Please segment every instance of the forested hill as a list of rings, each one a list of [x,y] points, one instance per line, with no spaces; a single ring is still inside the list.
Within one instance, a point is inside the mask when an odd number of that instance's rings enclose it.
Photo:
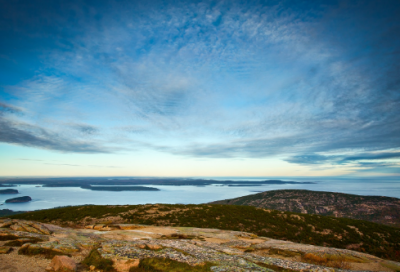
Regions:
[[[274,190],[246,196],[242,197],[212,202],[212,204],[219,204],[240,205],[253,206],[268,209],[301,213],[306,214],[315,214],[364,220],[389,225],[400,227],[400,199],[396,198],[377,196],[364,196],[330,192],[326,192],[302,190]]]

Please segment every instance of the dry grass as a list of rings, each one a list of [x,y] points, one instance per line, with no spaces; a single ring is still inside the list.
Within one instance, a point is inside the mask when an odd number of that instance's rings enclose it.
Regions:
[[[351,268],[348,259],[342,256],[338,256],[326,255],[321,256],[310,253],[309,253],[302,255],[301,260],[304,262],[328,267],[344,269],[349,269]]]
[[[286,257],[295,257],[299,255],[299,253],[293,251],[281,249],[271,248],[270,250],[269,248],[268,254],[273,255],[278,255]]]
[[[383,266],[393,270],[397,272],[399,272],[400,270],[400,266],[392,262],[383,262],[382,264]]]

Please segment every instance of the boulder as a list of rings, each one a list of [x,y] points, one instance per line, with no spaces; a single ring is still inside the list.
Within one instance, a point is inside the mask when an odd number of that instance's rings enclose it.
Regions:
[[[116,271],[121,272],[129,272],[132,267],[138,267],[139,265],[140,259],[123,259],[125,260],[119,259],[113,259],[114,264],[113,265]]]
[[[146,244],[146,247],[151,250],[158,250],[162,249],[162,246],[155,244]]]
[[[71,258],[67,256],[55,256],[52,260],[50,265],[49,266],[46,270],[50,271],[61,272],[76,272],[77,270],[77,266],[74,260]]]
[[[106,226],[103,224],[98,224],[94,226],[94,229],[97,230],[102,230],[103,226],[104,227]]]

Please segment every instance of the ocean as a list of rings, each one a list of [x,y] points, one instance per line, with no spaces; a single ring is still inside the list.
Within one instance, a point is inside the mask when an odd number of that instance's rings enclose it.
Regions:
[[[271,179],[280,179],[286,181],[308,181],[315,182],[315,184],[293,184],[250,186],[232,187],[215,184],[206,186],[161,186],[151,185],[149,186],[157,188],[161,191],[124,191],[120,192],[100,191],[95,191],[73,187],[37,187],[37,185],[20,185],[11,188],[19,190],[19,194],[15,195],[0,195],[0,209],[8,209],[16,211],[27,211],[65,206],[90,204],[103,205],[145,204],[150,203],[189,204],[199,204],[219,200],[238,197],[265,191],[283,189],[304,189],[318,191],[325,191],[338,192],[361,195],[373,195],[386,196],[400,198],[400,177],[368,178],[294,178],[264,177],[250,178],[242,177],[238,178],[228,177],[207,177],[205,178],[216,180],[246,180],[253,181]],[[30,196],[32,201],[25,203],[5,203],[6,199],[20,196]]]

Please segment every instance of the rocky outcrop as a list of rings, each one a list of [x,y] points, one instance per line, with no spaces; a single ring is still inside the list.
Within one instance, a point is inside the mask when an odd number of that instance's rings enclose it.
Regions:
[[[42,224],[36,222],[21,220],[15,220],[5,219],[0,221],[0,228],[9,228],[15,231],[19,231],[33,233],[39,234],[50,235],[52,232],[47,227]]]
[[[71,258],[67,256],[55,256],[52,260],[52,261],[49,267],[45,269],[47,270],[45,271],[52,272],[76,272],[77,270],[77,266],[75,261]]]
[[[32,200],[31,197],[27,196],[22,196],[24,197],[20,197],[9,199],[6,200],[5,203],[23,203],[28,202]]]
[[[377,223],[395,226],[400,226],[400,199],[380,196],[363,196],[330,192],[323,192],[303,190],[274,190],[232,199],[223,200],[214,202],[211,204],[243,205],[275,210],[286,211],[307,214],[315,214],[349,218],[369,221]]]
[[[163,227],[128,224],[114,224],[112,229],[105,231],[104,225],[96,229],[94,225],[79,229],[64,228],[52,225],[48,225],[26,220],[0,220],[5,228],[0,228],[0,240],[16,243],[11,246],[3,246],[5,253],[14,248],[20,253],[15,258],[22,255],[33,255],[53,258],[52,262],[46,271],[75,271],[79,265],[83,266],[90,250],[95,251],[99,258],[107,261],[117,272],[128,272],[132,267],[136,267],[149,260],[168,260],[189,266],[188,272],[191,267],[209,265],[211,271],[217,272],[272,271],[292,270],[297,271],[348,271],[349,268],[360,271],[390,271],[385,265],[393,267],[392,272],[400,267],[400,263],[386,261],[377,257],[356,251],[307,245],[261,237],[246,232],[211,229],[172,227]],[[316,256],[323,260],[327,255],[343,261],[342,266],[334,266],[333,262],[310,263],[304,256]],[[96,270],[99,264],[87,262],[86,268]],[[10,228],[15,225],[24,227],[26,231],[16,231]],[[37,233],[41,229],[41,234]]]

